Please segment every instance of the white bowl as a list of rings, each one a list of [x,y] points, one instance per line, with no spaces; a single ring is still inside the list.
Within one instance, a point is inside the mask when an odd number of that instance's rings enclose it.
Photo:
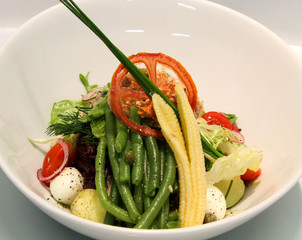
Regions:
[[[297,150],[302,144],[300,134],[302,130],[300,105],[302,101],[302,65],[296,56],[278,37],[256,22],[238,13],[224,7],[204,1],[185,0],[181,2],[175,0],[165,1],[158,0],[126,1],[85,0],[77,2],[113,42],[127,55],[143,51],[148,52],[163,52],[180,61],[191,74],[199,90],[199,97],[204,100],[206,110],[216,110],[236,114],[249,146],[257,145],[263,151],[262,174],[257,183],[249,186],[244,198],[235,208],[245,210],[236,216],[216,222],[196,227],[170,230],[136,230],[109,226],[88,221],[74,216],[58,208],[46,200],[48,193],[40,184],[36,177],[36,170],[41,167],[44,154],[28,142],[27,137],[44,139],[52,102],[64,99],[78,99],[83,90],[77,75],[91,71],[90,80],[101,84],[109,81],[118,63],[103,43],[62,5],[56,6],[40,14],[25,24],[7,43],[3,48],[0,55],[1,95],[0,108],[0,163],[3,170],[20,191],[45,213],[70,228],[93,238],[112,239],[203,239],[215,236],[232,229],[249,220],[274,203],[290,189],[302,175],[302,163]]]

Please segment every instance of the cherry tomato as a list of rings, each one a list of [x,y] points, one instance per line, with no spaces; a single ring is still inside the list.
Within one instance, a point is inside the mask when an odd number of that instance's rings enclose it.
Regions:
[[[126,125],[130,128],[144,135],[151,136],[158,138],[162,138],[163,136],[160,130],[142,125],[137,124],[128,118],[131,105],[135,105],[139,110],[138,111],[142,118],[151,119],[156,119],[151,100],[140,86],[128,72],[126,68],[122,65],[119,66],[113,75],[111,83],[109,101],[112,111],[115,115],[118,118]],[[166,74],[171,70],[177,77],[178,82],[184,85],[188,98],[190,104],[193,110],[195,110],[197,103],[197,89],[190,75],[180,63],[174,59],[162,53],[138,53],[138,54],[130,56],[129,59],[140,68],[147,70],[147,75],[152,82],[175,104],[176,102],[176,98],[174,88],[176,79],[171,78],[172,74]],[[163,66],[168,71],[161,71]]]
[[[63,162],[64,158],[64,152],[61,144],[57,143],[48,151],[48,152],[45,157],[44,160],[42,168],[42,175],[43,177],[47,177],[51,175],[60,167]],[[71,144],[67,142],[69,152],[69,158],[67,166],[72,160],[72,155],[74,154],[70,154],[71,148]]]
[[[245,181],[251,181],[258,177],[261,173],[261,169],[259,168],[256,172],[249,169],[247,169],[247,170],[242,176],[241,174],[241,179]]]
[[[201,117],[205,119],[209,125],[219,125],[223,127],[228,129],[232,129],[232,125],[229,119],[223,114],[218,112],[212,111],[211,111],[202,115]]]
[[[237,125],[235,122],[233,125],[232,123],[232,130],[240,133],[241,131],[241,130]]]

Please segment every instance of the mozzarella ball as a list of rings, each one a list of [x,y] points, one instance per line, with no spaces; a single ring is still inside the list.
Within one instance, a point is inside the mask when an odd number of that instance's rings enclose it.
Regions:
[[[223,219],[226,213],[226,201],[224,196],[222,192],[216,187],[212,185],[207,187],[207,191],[206,210],[206,215],[211,216],[216,220],[220,220]]]
[[[68,205],[70,205],[73,201],[79,192],[82,191],[83,187],[84,180],[81,174],[76,168],[70,167],[65,167],[61,173],[50,182],[50,191],[53,197],[59,202]]]

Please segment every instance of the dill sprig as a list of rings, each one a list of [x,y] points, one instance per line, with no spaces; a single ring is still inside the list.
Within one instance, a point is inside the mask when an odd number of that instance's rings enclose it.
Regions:
[[[80,111],[75,111],[77,112],[61,114],[59,115],[60,121],[57,122],[48,126],[46,130],[46,134],[50,136],[60,135],[63,136],[68,136],[74,134],[80,134],[84,136],[85,136],[86,140],[90,142],[92,142],[96,139],[92,133],[90,123],[81,121],[81,118]]]

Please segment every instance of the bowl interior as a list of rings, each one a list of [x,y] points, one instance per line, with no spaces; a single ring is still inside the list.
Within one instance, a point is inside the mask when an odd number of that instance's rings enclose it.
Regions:
[[[47,192],[39,183],[36,177],[36,172],[41,165],[47,146],[36,148],[29,143],[27,138],[44,138],[53,102],[65,99],[79,99],[84,90],[78,78],[79,73],[91,72],[90,82],[101,84],[110,81],[118,62],[100,40],[66,9],[62,6],[55,6],[27,22],[7,43],[0,54],[1,89],[0,114],[0,165],[9,177],[24,194],[46,213],[70,227],[84,234],[95,237],[102,231],[105,236],[110,236],[114,239],[122,235],[126,238],[143,236],[149,239],[160,233],[162,238],[181,238],[185,235],[194,238],[200,237],[199,233],[203,232],[205,237],[211,237],[228,230],[251,218],[270,205],[289,190],[301,175],[302,169],[302,161],[296,150],[301,144],[300,132],[302,132],[300,104],[302,99],[302,72],[301,63],[286,45],[272,33],[257,23],[240,14],[221,6],[203,1],[186,0],[182,2],[153,0],[141,1],[106,1],[87,0],[78,2],[82,8],[110,39],[127,55],[139,52],[162,52],[180,61],[192,75],[199,91],[199,96],[204,102],[204,106],[207,111],[213,110],[230,113],[235,113],[238,117],[240,126],[249,146],[257,145],[263,152],[262,175],[255,183],[250,184],[243,200],[237,207],[246,211],[238,216],[215,223],[188,229],[166,231],[162,233],[119,229],[92,223],[77,218],[57,209],[46,201]]]

